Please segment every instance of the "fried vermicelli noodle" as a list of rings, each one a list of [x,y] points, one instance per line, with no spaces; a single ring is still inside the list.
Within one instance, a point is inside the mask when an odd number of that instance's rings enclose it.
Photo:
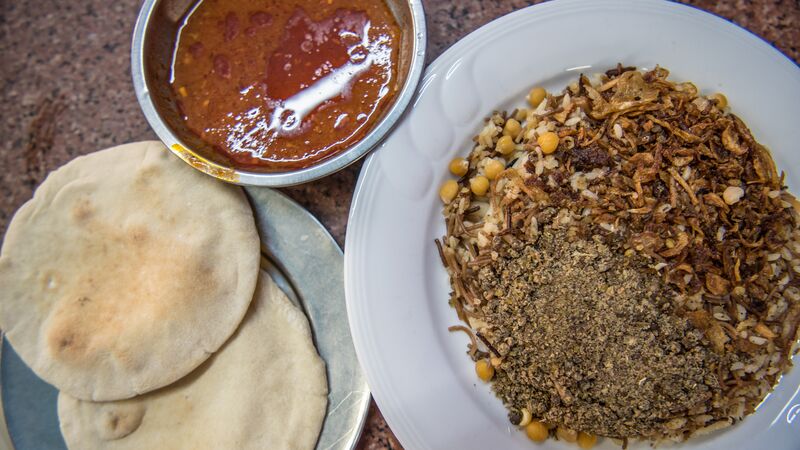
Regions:
[[[579,432],[619,439],[679,440],[728,426],[752,413],[791,365],[800,323],[800,233],[795,199],[787,190],[767,149],[756,141],[743,121],[729,111],[723,96],[703,97],[692,83],[670,81],[664,68],[643,72],[621,66],[590,78],[583,75],[559,95],[549,95],[531,108],[492,114],[475,139],[455,187],[442,193],[447,233],[437,246],[452,283],[451,305],[477,338],[469,345],[472,359],[491,361],[493,389],[508,407],[513,424],[527,413],[548,426],[550,433],[568,441]]]

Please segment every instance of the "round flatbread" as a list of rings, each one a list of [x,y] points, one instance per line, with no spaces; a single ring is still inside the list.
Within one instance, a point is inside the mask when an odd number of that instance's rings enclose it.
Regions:
[[[63,393],[58,397],[58,412],[62,433],[69,448],[85,450],[132,450],[162,448],[174,450],[229,449],[313,449],[323,422],[327,401],[327,385],[324,364],[314,348],[307,319],[285,296],[268,275],[262,274],[254,301],[240,328],[223,348],[195,371],[175,384],[145,395],[122,401],[100,403],[77,400]]]
[[[10,222],[0,255],[0,326],[17,352],[37,375],[69,394],[82,399],[118,400],[154,390],[180,379],[201,364],[231,336],[246,313],[256,285],[260,256],[259,240],[251,209],[241,188],[221,183],[190,168],[158,142],[142,142],[112,148],[81,157],[52,172]]]

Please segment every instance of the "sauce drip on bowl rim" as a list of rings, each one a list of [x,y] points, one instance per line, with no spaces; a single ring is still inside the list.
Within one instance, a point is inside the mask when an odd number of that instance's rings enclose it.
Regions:
[[[188,13],[181,28],[172,68],[172,85],[186,126],[216,151],[228,158],[234,166],[250,170],[285,171],[309,167],[344,150],[364,137],[392,101],[397,91],[397,65],[400,30],[385,1],[351,0],[344,2],[317,2],[306,0],[250,2],[243,0],[203,0]]]

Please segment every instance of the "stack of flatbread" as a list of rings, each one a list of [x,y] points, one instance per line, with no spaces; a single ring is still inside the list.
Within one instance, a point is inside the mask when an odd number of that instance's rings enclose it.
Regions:
[[[76,159],[50,174],[29,202],[19,209],[9,226],[0,255],[0,323],[14,349],[36,374],[59,389],[58,411],[62,432],[69,449],[314,449],[328,404],[324,363],[315,351],[307,319],[260,268],[260,246],[252,211],[241,188],[219,182],[186,166],[155,141],[119,146]]]

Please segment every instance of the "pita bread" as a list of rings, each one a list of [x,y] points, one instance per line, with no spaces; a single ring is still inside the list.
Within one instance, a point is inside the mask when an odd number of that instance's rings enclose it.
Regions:
[[[116,147],[78,158],[50,174],[31,199],[19,209],[9,226],[0,255],[0,324],[20,357],[43,379],[78,399],[111,400],[127,398],[165,386],[183,377],[203,362],[231,336],[245,315],[255,289],[260,258],[259,241],[252,212],[241,189],[215,180],[194,170],[166,150],[160,142],[143,142]]]
[[[293,306],[268,275],[262,274],[251,308],[238,331],[224,347],[189,376],[172,385],[151,393],[123,401],[100,403],[77,400],[61,392],[58,399],[58,412],[62,433],[69,448],[84,450],[133,450],[162,448],[171,450],[230,449],[314,449],[323,421],[327,402],[327,386],[324,363],[318,355],[312,341],[308,323],[303,313]]]

